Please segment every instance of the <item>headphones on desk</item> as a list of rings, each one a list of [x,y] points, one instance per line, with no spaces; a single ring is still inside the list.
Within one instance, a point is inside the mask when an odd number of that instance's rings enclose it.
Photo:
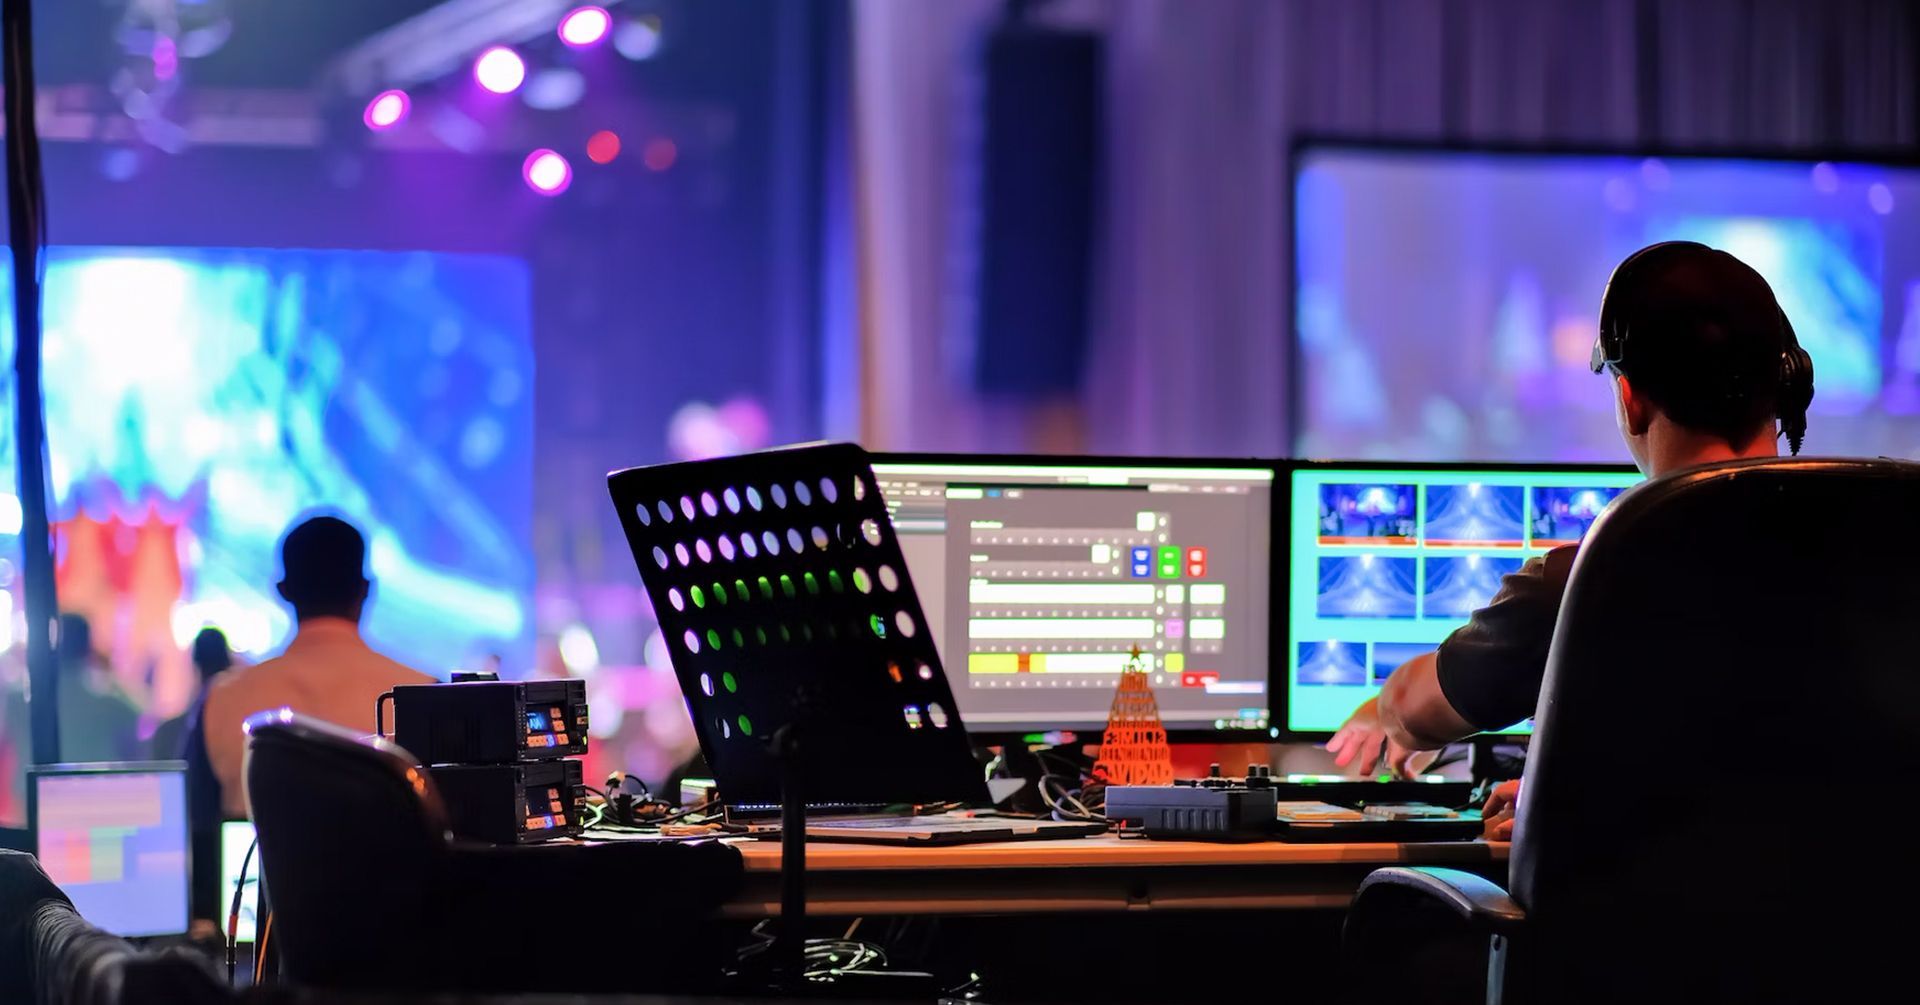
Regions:
[[[1638,250],[1621,262],[1610,275],[1603,297],[1598,335],[1591,352],[1590,369],[1595,375],[1609,370],[1622,377],[1630,330],[1616,305],[1616,290],[1631,290],[1634,278],[1648,260],[1667,250],[1690,249],[1711,252],[1717,250],[1694,241],[1662,241]],[[1775,412],[1792,453],[1798,455],[1806,432],[1806,412],[1814,396],[1813,361],[1802,347],[1787,315],[1776,303],[1782,349],[1777,376]],[[1748,394],[1744,388],[1745,374],[1730,374],[1727,398],[1744,398]]]

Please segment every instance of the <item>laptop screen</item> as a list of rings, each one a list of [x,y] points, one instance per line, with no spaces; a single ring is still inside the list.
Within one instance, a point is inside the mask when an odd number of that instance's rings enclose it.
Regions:
[[[30,805],[38,859],[51,878],[69,896],[82,917],[95,926],[121,936],[183,935],[189,928],[189,835],[184,767],[165,764],[138,765],[58,766],[35,771],[31,776]]]

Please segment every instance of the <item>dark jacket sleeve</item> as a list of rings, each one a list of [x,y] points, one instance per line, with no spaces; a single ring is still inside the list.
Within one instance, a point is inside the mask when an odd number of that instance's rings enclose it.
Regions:
[[[1561,601],[1577,548],[1564,546],[1526,562],[1519,571],[1504,578],[1502,586],[1488,606],[1472,613],[1468,623],[1451,634],[1439,647],[1436,666],[1437,682],[1448,703],[1470,724],[1481,731],[1504,729],[1534,714]]]

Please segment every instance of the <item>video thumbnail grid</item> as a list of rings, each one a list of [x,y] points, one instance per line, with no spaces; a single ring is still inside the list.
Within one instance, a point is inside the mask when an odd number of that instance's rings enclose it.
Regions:
[[[1639,479],[1632,471],[1536,471],[1520,469],[1414,470],[1305,470],[1294,473],[1291,537],[1288,658],[1292,661],[1287,718],[1291,730],[1317,733],[1337,728],[1359,703],[1372,696],[1396,668],[1436,647],[1495,597],[1507,577],[1520,572],[1526,561],[1558,546],[1577,543],[1611,502]]]

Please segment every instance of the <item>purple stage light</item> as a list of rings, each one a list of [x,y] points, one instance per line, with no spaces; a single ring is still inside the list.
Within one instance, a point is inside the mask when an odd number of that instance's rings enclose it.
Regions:
[[[598,6],[584,6],[575,9],[564,16],[559,25],[558,34],[562,41],[570,47],[580,48],[596,45],[608,36],[611,26],[611,18],[607,10]]]
[[[383,131],[393,128],[405,119],[410,109],[410,98],[404,91],[395,89],[385,91],[377,95],[367,104],[363,113],[363,121],[370,130]]]
[[[541,148],[530,153],[523,163],[523,178],[528,186],[540,195],[555,196],[565,191],[571,182],[572,170],[568,161],[555,150]]]
[[[497,94],[508,94],[520,87],[526,76],[526,67],[521,57],[510,48],[503,46],[496,46],[483,51],[474,63],[474,78],[484,89]]]

